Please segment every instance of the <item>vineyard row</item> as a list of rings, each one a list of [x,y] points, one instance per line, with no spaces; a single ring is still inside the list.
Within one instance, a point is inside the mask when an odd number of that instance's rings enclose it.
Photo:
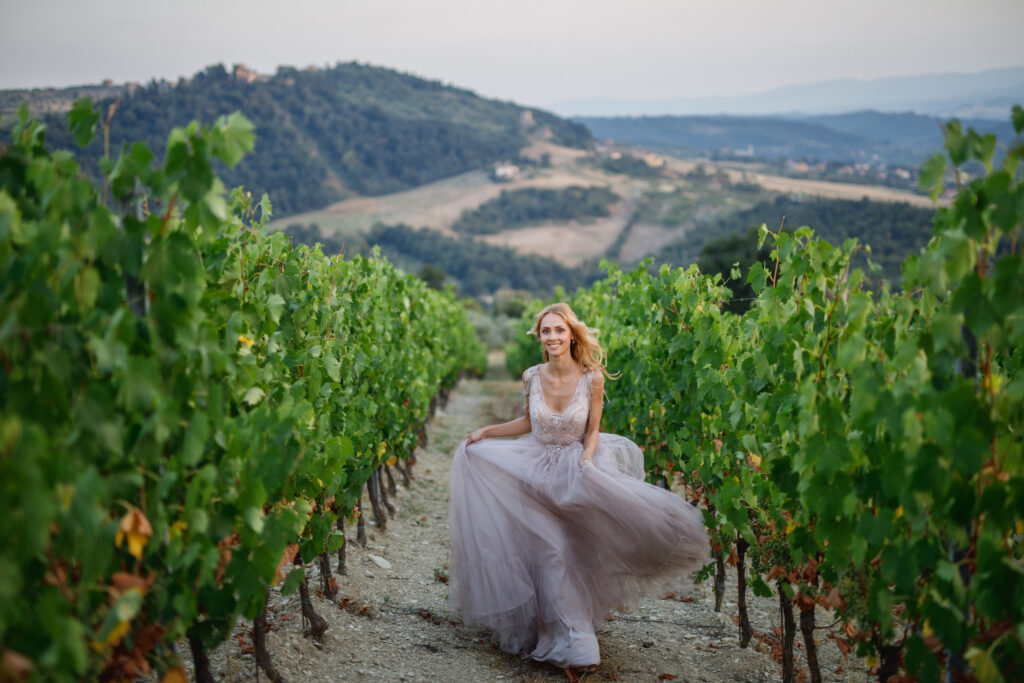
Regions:
[[[856,649],[874,668],[880,680],[1024,680],[1024,325],[1024,262],[1022,258],[1024,110],[1017,106],[1012,119],[1018,137],[1008,149],[996,150],[996,139],[948,123],[944,155],[936,155],[922,166],[922,182],[937,197],[946,181],[960,189],[951,206],[936,212],[934,237],[926,249],[904,262],[902,289],[868,288],[865,273],[849,264],[861,246],[852,240],[836,248],[804,228],[791,232],[760,228],[773,253],[746,274],[758,297],[747,314],[737,315],[721,310],[731,293],[718,276],[705,276],[694,267],[649,273],[649,262],[629,274],[609,265],[609,277],[567,298],[580,317],[603,331],[602,341],[621,380],[609,383],[603,429],[628,435],[644,447],[650,478],[680,487],[703,508],[717,560],[710,571],[720,601],[728,563],[739,571],[740,642],[745,646],[753,635],[745,611],[746,589],[780,600],[784,679],[796,679],[792,655],[798,619],[813,682],[820,680],[814,640],[816,607],[833,611],[838,627],[824,630],[845,651]],[[506,349],[510,371],[518,372],[531,363],[532,349],[525,340]]]
[[[380,526],[393,466],[404,477],[431,410],[465,371],[482,371],[485,355],[460,303],[378,258],[326,257],[318,248],[294,247],[287,235],[263,227],[272,210],[266,197],[256,204],[241,188],[228,193],[215,174],[215,161],[233,166],[253,144],[252,125],[238,114],[172,131],[162,163],[140,143],[104,157],[100,184],[84,177],[70,152],[45,150],[45,127],[22,112],[8,146],[0,148],[0,488],[0,635],[3,677],[66,680],[131,678],[155,669],[172,680],[184,674],[173,644],[187,637],[196,656],[197,676],[204,679],[203,651],[226,639],[239,616],[259,621],[270,585],[306,593],[304,566],[343,547],[343,525],[367,487]],[[80,100],[68,116],[78,144],[89,145],[98,130],[106,140],[112,115]]]

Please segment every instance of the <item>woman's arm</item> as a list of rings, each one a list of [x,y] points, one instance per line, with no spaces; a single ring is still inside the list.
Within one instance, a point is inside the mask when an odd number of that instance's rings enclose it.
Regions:
[[[531,423],[528,411],[527,414],[514,420],[504,423],[484,427],[476,430],[467,435],[465,439],[467,445],[479,440],[494,437],[517,436],[531,432]]]
[[[591,395],[590,408],[586,431],[584,437],[584,448],[579,463],[581,469],[585,461],[592,461],[597,447],[600,429],[600,422],[603,406],[603,397],[604,377],[599,370],[591,380]]]
[[[525,414],[521,417],[508,422],[489,426],[478,429],[465,436],[466,445],[485,438],[512,436],[517,436],[531,432],[532,428],[529,405],[529,391],[533,368],[528,368],[523,374],[523,393],[525,397]]]

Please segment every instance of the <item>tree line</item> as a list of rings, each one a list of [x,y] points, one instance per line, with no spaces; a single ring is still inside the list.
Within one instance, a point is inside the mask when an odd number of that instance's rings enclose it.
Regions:
[[[549,221],[581,221],[610,215],[610,205],[619,200],[619,196],[606,187],[584,187],[575,185],[566,188],[558,189],[530,188],[502,191],[499,197],[488,201],[476,208],[464,211],[451,227],[454,231],[469,235],[492,234],[504,230]]]

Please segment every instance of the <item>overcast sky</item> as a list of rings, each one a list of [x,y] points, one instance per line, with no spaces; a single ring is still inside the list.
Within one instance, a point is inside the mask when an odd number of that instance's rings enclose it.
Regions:
[[[278,65],[307,66],[354,60],[394,68],[470,89],[487,96],[544,106],[563,100],[594,97],[653,99],[751,93],[782,85],[840,78],[865,78],[947,72],[971,72],[996,67],[1024,65],[1024,0],[309,0],[228,2],[215,0],[0,0],[0,89],[96,83],[107,77],[119,82],[188,76],[213,63],[246,63],[260,72],[272,73]]]

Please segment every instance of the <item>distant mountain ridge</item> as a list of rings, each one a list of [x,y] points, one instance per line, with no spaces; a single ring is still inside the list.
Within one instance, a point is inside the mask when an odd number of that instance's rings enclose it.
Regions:
[[[690,116],[580,117],[575,119],[588,127],[596,138],[613,140],[619,143],[652,148],[690,156],[709,156],[722,150],[740,151],[750,157],[760,159],[806,159],[811,161],[840,162],[882,161],[892,164],[915,166],[942,147],[942,119],[911,113],[894,114],[868,110],[842,114],[786,117]],[[1008,119],[1000,122],[982,119],[961,121],[981,132],[992,132],[1002,141],[1010,141],[1015,134]]]
[[[350,196],[384,194],[403,190],[515,157],[532,138],[543,137],[566,146],[583,147],[590,142],[589,132],[581,125],[543,111],[479,97],[472,92],[384,68],[348,63],[324,69],[296,69],[282,66],[273,76],[256,74],[238,64],[231,72],[220,64],[174,84],[164,81],[115,90],[120,99],[111,127],[111,149],[116,152],[124,142],[142,140],[160,156],[170,129],[196,119],[209,125],[217,116],[239,110],[256,125],[256,149],[234,169],[217,169],[227,185],[242,185],[254,193],[269,192],[279,215],[322,207]],[[67,98],[64,91],[7,91],[0,94],[0,103],[7,109],[15,97],[32,100],[36,110],[59,109]],[[48,144],[54,148],[74,146],[63,113],[43,114]],[[79,155],[87,171],[95,174],[102,149],[96,141]],[[104,113],[114,97],[99,101]]]
[[[699,98],[680,97],[651,100],[631,100],[608,98],[592,98],[568,100],[550,103],[549,108],[564,115],[575,117],[614,116],[725,114],[753,116],[789,114],[832,114],[871,109],[883,112],[908,112],[941,117],[982,118],[1006,120],[1011,106],[1024,100],[1024,65],[969,73],[930,74],[872,79],[841,79],[789,85],[750,94]]]

